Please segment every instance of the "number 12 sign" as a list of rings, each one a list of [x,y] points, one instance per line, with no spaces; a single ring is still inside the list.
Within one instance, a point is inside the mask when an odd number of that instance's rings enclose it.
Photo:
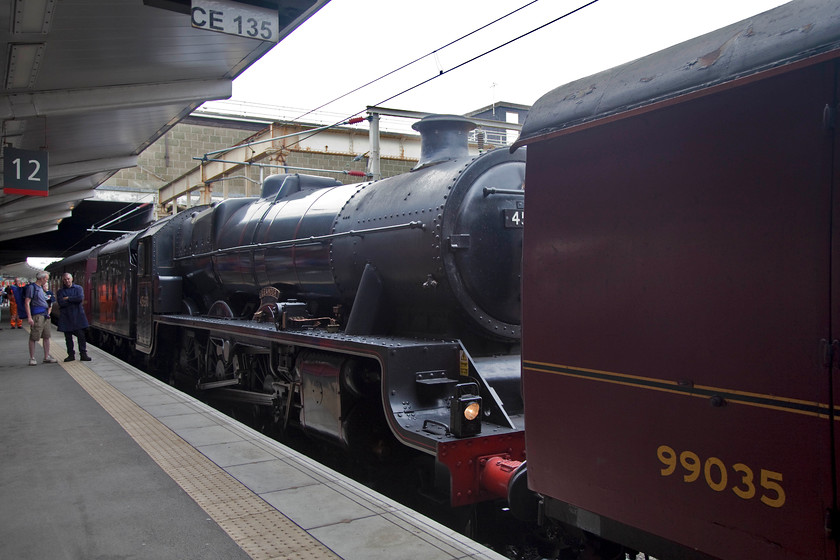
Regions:
[[[3,173],[5,194],[15,194],[37,196],[48,196],[49,189],[48,180],[48,153],[44,151],[23,150],[9,147],[4,147],[3,152],[4,171]]]

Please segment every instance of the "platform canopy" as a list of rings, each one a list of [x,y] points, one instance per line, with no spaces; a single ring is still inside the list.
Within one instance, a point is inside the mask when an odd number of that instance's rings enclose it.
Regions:
[[[232,80],[329,1],[326,0],[0,0],[0,39],[6,50],[0,61],[0,132],[4,149],[3,188],[0,192],[0,265],[14,259],[5,249],[19,246],[19,238],[27,238],[35,253],[40,248],[43,233],[55,232],[61,219],[68,218],[80,201],[94,196],[94,189],[119,170],[137,165],[137,155],[205,101],[228,98],[232,93]],[[245,14],[243,36],[239,36],[233,20],[237,13]],[[260,22],[254,27],[246,26],[252,14]]]

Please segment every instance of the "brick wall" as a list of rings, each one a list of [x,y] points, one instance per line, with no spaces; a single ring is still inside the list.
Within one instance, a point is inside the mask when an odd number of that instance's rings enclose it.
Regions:
[[[196,167],[198,163],[193,157],[199,157],[208,152],[232,146],[253,135],[256,130],[179,123],[161,138],[139,155],[137,167],[119,171],[105,183],[105,187],[115,187],[121,189],[139,189],[144,190],[157,189]]]

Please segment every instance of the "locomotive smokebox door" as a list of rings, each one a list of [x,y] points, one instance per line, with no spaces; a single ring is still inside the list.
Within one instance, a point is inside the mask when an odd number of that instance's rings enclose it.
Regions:
[[[481,431],[481,409],[482,399],[478,394],[479,392],[477,383],[463,383],[455,386],[455,393],[452,400],[450,411],[450,430],[455,437],[468,437],[478,435]]]

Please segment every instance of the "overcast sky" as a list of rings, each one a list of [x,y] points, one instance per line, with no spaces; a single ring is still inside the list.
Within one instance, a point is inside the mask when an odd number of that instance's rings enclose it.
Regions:
[[[780,0],[600,0],[517,41],[460,68],[448,71],[468,60],[587,4],[588,0],[540,0],[467,39],[439,51],[446,44],[530,2],[526,0],[425,0],[416,3],[393,0],[333,0],[234,81],[234,100],[290,108],[286,113],[296,117],[430,52],[438,53],[322,109],[337,115],[352,115],[372,105],[411,110],[462,114],[499,101],[530,105],[546,92],[565,83],[635,59],[783,4]],[[393,99],[387,99],[436,75],[432,81]]]

